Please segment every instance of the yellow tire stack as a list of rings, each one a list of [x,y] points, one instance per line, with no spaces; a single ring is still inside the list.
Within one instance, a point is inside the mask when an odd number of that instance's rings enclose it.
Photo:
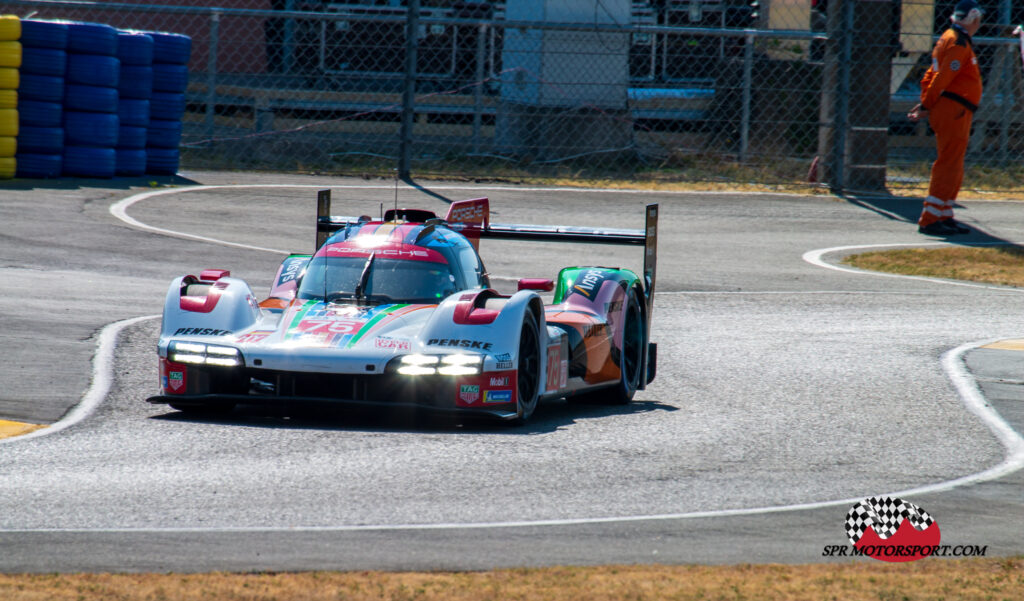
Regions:
[[[0,179],[14,177],[16,170],[16,161],[14,157],[16,152],[18,131],[17,92],[19,85],[19,69],[21,65],[22,49],[19,41],[21,36],[21,24],[17,16],[0,15]]]

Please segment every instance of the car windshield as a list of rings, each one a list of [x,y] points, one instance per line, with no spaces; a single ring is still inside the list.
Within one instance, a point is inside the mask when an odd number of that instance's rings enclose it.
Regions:
[[[456,281],[446,264],[424,261],[359,257],[315,257],[310,263],[299,287],[298,297],[305,300],[316,299],[378,303],[393,302],[435,304],[457,291]]]

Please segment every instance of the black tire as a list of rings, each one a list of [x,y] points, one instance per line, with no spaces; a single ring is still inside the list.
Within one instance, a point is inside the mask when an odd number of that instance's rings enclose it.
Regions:
[[[641,384],[644,352],[644,337],[645,332],[643,312],[635,288],[629,291],[624,313],[623,338],[619,362],[621,375],[618,385],[605,391],[605,396],[608,401],[617,404],[628,404]]]
[[[524,423],[529,420],[536,408],[541,387],[541,355],[538,324],[536,319],[532,313],[528,311],[523,321],[520,334],[518,358],[517,393],[517,423]]]
[[[645,332],[643,314],[638,295],[635,289],[630,289],[627,295],[626,305],[624,313],[624,328],[622,349],[618,356],[620,371],[620,381],[612,386],[570,397],[569,401],[574,403],[615,404],[629,404],[641,382],[643,367],[644,340]]]

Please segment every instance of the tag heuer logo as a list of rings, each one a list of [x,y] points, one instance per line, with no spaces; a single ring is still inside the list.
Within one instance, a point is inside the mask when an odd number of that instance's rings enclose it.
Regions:
[[[476,401],[480,398],[480,389],[479,385],[460,385],[460,400],[470,404]]]

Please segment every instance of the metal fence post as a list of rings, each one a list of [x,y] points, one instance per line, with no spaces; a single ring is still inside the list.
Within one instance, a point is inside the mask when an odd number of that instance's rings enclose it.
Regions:
[[[477,29],[475,61],[474,111],[472,128],[473,152],[479,155],[481,148],[482,108],[485,66],[485,48],[488,25],[482,22]]]
[[[752,32],[747,32],[745,39],[742,92],[742,112],[740,128],[740,147],[738,159],[740,163],[746,162],[749,149],[749,137],[751,114],[752,90],[752,71],[754,55],[754,42],[755,38]]]
[[[830,187],[834,192],[841,193],[845,189],[846,149],[847,132],[849,125],[849,103],[853,34],[855,11],[854,0],[843,0],[840,6],[841,14],[841,46],[839,54],[839,76],[837,80],[837,90],[834,144],[833,154],[834,162],[830,175]]]
[[[207,60],[207,72],[206,82],[207,88],[205,112],[205,119],[206,135],[208,139],[213,139],[215,135],[216,80],[217,82],[219,26],[221,13],[217,8],[211,9],[209,29],[210,34],[209,49]]]
[[[420,5],[420,0],[409,0],[407,8],[404,83],[400,135],[400,154],[398,170],[400,178],[407,179],[411,177],[412,132],[414,127],[418,36]]]

